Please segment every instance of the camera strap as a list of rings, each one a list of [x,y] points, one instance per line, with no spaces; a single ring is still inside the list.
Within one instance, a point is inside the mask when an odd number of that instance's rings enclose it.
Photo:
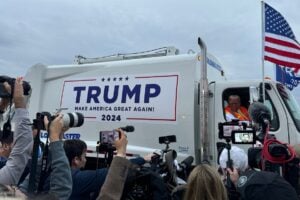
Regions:
[[[29,182],[28,193],[33,193],[35,189],[35,181],[36,171],[38,159],[38,155],[40,140],[40,130],[38,130],[38,132],[35,138],[34,139],[34,143],[32,157],[31,170],[30,168]]]
[[[49,146],[49,135],[51,134],[50,131],[49,126],[50,128],[51,120],[48,125],[48,132],[46,140],[46,144],[45,145],[43,154],[42,159],[40,180],[39,181],[38,188],[38,192],[42,191],[43,189],[44,184],[48,176],[47,175],[50,167],[48,165]]]

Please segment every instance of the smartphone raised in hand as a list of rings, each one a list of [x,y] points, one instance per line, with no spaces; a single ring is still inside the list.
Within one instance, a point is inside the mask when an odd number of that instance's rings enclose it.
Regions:
[[[110,131],[100,131],[99,135],[100,137],[100,143],[103,144],[114,144],[115,141],[120,139],[120,133],[118,131],[114,130]]]

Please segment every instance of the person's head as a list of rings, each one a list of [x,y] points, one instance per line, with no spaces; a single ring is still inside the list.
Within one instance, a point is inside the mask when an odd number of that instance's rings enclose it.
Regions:
[[[228,103],[230,107],[231,110],[235,112],[240,108],[240,97],[237,95],[230,95],[228,99]]]
[[[230,150],[230,157],[233,163],[233,167],[237,169],[240,173],[241,172],[245,171],[248,167],[248,157],[244,150],[236,146],[232,146]],[[228,150],[225,148],[224,148],[220,155],[219,161],[221,168],[225,170],[228,167],[226,166],[228,159]]]
[[[260,199],[267,200],[297,200],[299,199],[296,192],[295,188],[288,182],[282,177],[278,174],[273,172],[261,171],[249,170],[240,177],[237,182],[237,190],[240,194],[243,200],[262,200]]]
[[[225,200],[227,199],[227,195],[225,187],[221,179],[221,178],[216,169],[211,166],[207,164],[202,164],[195,167],[190,174],[187,182],[187,186],[185,194],[185,200],[199,200],[197,199],[206,200]]]
[[[65,140],[64,143],[64,149],[67,157],[72,168],[84,168],[86,163],[86,156],[87,146],[85,142],[81,140],[75,139],[71,139],[73,140]]]

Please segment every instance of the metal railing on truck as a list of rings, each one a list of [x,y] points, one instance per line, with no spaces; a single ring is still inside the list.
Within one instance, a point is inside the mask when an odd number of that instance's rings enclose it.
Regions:
[[[138,59],[143,58],[156,57],[172,55],[177,55],[179,54],[179,50],[176,48],[171,46],[169,47],[164,47],[152,50],[139,52],[134,53],[122,54],[120,53],[107,56],[92,58],[87,58],[83,56],[79,55],[75,56],[75,63],[80,64],[85,64],[102,62],[115,61],[121,60]]]

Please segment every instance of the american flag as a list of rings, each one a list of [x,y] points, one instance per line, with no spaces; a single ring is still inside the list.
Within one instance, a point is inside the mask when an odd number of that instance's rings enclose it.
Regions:
[[[264,60],[266,60],[276,64],[293,68],[297,71],[300,69],[300,46],[296,39],[296,38],[291,28],[287,22],[282,15],[270,6],[265,3],[265,27],[264,56]]]

